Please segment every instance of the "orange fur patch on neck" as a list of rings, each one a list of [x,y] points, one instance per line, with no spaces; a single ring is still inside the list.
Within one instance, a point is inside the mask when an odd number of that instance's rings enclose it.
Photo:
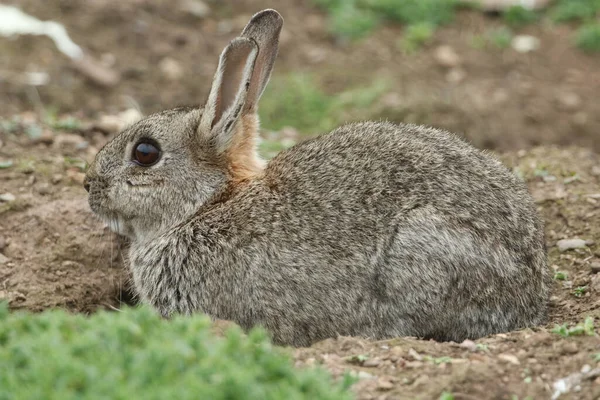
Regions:
[[[253,179],[261,175],[264,169],[264,162],[258,155],[257,151],[258,129],[258,117],[254,114],[247,114],[242,117],[235,128],[236,132],[233,135],[233,141],[229,149],[226,154],[230,172],[236,182]]]

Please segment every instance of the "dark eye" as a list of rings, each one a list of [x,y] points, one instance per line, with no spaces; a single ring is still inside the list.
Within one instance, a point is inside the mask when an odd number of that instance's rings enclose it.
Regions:
[[[154,164],[159,160],[160,156],[160,150],[154,144],[147,142],[140,142],[135,146],[133,154],[133,161],[139,165],[144,167],[150,166]]]

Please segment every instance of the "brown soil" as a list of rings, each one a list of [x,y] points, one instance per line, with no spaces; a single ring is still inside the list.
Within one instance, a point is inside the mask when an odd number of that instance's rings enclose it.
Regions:
[[[600,321],[600,273],[592,273],[592,263],[600,263],[600,158],[599,151],[600,105],[596,100],[600,78],[600,58],[585,55],[570,46],[569,28],[527,28],[542,40],[542,51],[522,56],[510,50],[474,50],[468,40],[475,32],[483,32],[490,21],[475,13],[462,13],[459,23],[438,32],[432,48],[408,57],[394,50],[400,27],[384,27],[373,36],[347,48],[338,46],[327,34],[323,17],[306,2],[285,1],[278,5],[287,21],[277,73],[298,69],[315,72],[330,93],[371,80],[363,75],[364,70],[390,79],[390,92],[381,103],[381,115],[403,120],[426,122],[466,133],[477,145],[511,150],[500,157],[526,179],[546,224],[549,267],[566,274],[566,280],[555,280],[549,325],[536,329],[498,335],[462,344],[430,342],[407,338],[376,342],[357,338],[340,338],[323,341],[310,348],[291,350],[299,366],[322,365],[337,376],[350,369],[359,379],[354,388],[359,399],[437,399],[445,390],[453,393],[456,399],[551,399],[557,380],[585,371],[562,398],[600,399],[600,343],[600,336],[563,337],[550,331],[556,323],[572,326],[591,316]],[[0,300],[8,300],[11,308],[38,311],[57,306],[75,312],[86,312],[133,303],[124,269],[120,241],[91,216],[81,184],[81,166],[68,157],[76,157],[89,161],[108,137],[87,128],[75,133],[55,131],[39,122],[39,114],[32,112],[31,89],[11,79],[0,80],[0,115],[11,116],[42,126],[42,137],[30,140],[21,127],[9,134],[0,128],[0,162],[11,159],[15,165],[0,171],[0,194],[13,193],[15,201],[0,203]],[[93,122],[99,113],[113,114],[129,106],[127,96],[135,99],[146,113],[181,103],[200,102],[207,92],[218,52],[231,37],[217,21],[228,21],[237,32],[252,12],[265,6],[257,1],[226,2],[213,8],[213,17],[198,21],[166,3],[140,0],[112,2],[97,0],[86,2],[21,0],[16,3],[41,18],[56,18],[65,24],[74,39],[96,54],[113,53],[117,68],[123,75],[121,84],[111,89],[95,87],[71,69],[46,38],[20,38],[11,42],[0,40],[0,52],[12,56],[0,58],[0,76],[17,73],[34,65],[50,72],[51,84],[37,89],[43,106],[55,105]],[[433,59],[435,43],[450,43],[462,57],[467,77],[460,85],[446,82],[445,71]],[[176,58],[185,70],[182,79],[168,82],[154,66],[165,56]],[[569,237],[589,240],[589,247],[559,253],[555,242]],[[581,101],[566,107],[561,98],[574,93]],[[576,144],[580,147],[555,147],[551,144]],[[328,56],[323,59],[314,55],[320,51]]]

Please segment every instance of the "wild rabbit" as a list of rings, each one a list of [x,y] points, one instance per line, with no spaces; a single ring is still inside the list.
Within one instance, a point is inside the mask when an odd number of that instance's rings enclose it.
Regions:
[[[265,10],[253,16],[241,35],[224,49],[205,108],[179,108],[155,114],[124,130],[101,150],[88,170],[85,183],[91,209],[117,232],[130,237],[131,245],[128,260],[139,296],[165,316],[203,312],[215,318],[234,321],[246,329],[260,324],[267,329],[277,344],[304,346],[325,338],[348,335],[379,339],[406,336],[458,341],[540,324],[545,321],[549,288],[543,228],[526,186],[498,161],[448,132],[421,126],[375,122],[352,123],[284,151],[266,164],[255,152],[258,133],[257,104],[271,74],[283,20],[275,10]]]

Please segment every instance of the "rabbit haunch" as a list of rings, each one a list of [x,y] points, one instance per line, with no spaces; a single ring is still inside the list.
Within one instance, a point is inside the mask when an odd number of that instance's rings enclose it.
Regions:
[[[542,224],[525,185],[498,161],[448,132],[414,125],[368,122],[350,124],[285,150],[265,165],[256,154],[257,102],[269,78],[275,56],[282,19],[275,11],[267,10],[255,15],[242,33],[223,52],[205,108],[181,108],[154,114],[125,130],[99,152],[85,179],[91,208],[132,240],[128,260],[139,296],[165,316],[203,312],[215,318],[233,320],[246,329],[259,325],[267,328],[276,343],[301,346],[336,335],[353,335],[378,339],[409,336],[458,341],[536,325],[545,322],[549,284]],[[148,140],[160,147],[161,159],[147,168],[131,161],[133,147]]]

